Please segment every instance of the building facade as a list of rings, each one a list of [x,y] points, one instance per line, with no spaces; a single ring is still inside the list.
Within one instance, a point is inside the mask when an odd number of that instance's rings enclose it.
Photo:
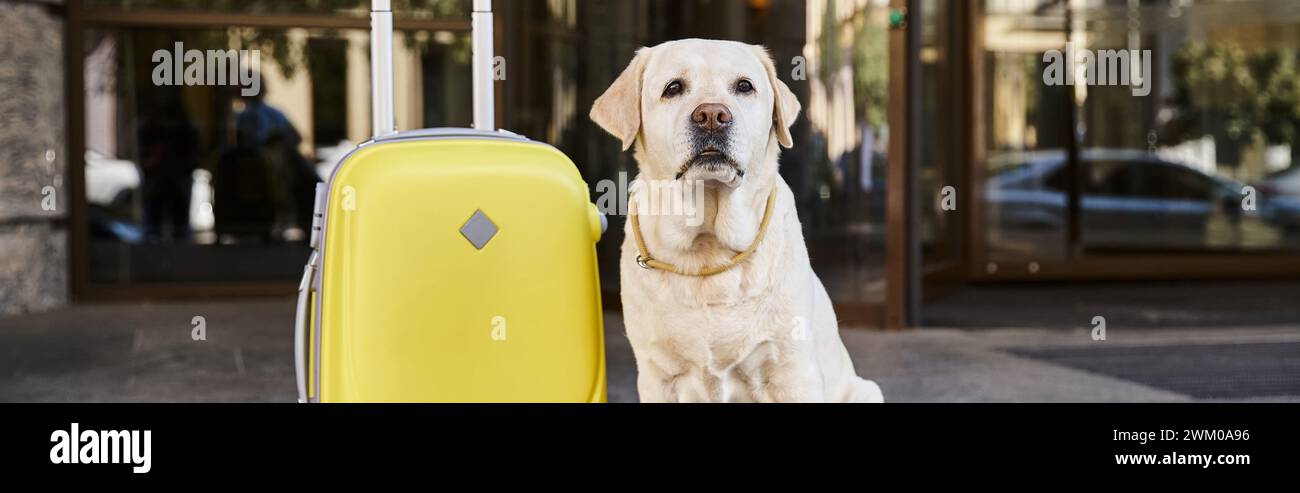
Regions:
[[[67,303],[69,296],[68,231],[69,207],[65,129],[65,103],[63,49],[63,21],[59,13],[61,1],[43,2],[0,2],[0,57],[4,66],[0,71],[0,280],[0,315],[59,307]]]

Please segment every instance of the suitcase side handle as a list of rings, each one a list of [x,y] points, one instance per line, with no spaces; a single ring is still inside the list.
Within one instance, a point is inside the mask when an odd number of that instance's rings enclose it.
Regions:
[[[307,355],[310,345],[307,327],[311,319],[313,285],[320,254],[314,250],[304,270],[304,274],[298,289],[298,296],[294,330],[294,346],[296,383],[299,403],[309,403]]]
[[[303,277],[299,285],[294,334],[295,374],[298,393],[298,402],[303,403],[309,402],[308,381],[309,371],[307,354],[310,347],[310,333],[307,327],[311,324],[314,307],[311,296],[317,292],[315,278],[322,262],[320,252],[323,245],[326,208],[328,203],[329,186],[321,182],[316,188],[312,226],[309,245],[313,249],[305,266]]]

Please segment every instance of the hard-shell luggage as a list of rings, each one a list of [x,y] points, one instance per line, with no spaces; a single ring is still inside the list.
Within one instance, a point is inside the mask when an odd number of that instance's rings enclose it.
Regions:
[[[296,341],[299,401],[308,402],[603,402],[606,398],[601,302],[594,246],[605,226],[574,163],[553,147],[508,132],[493,130],[491,1],[474,1],[474,129],[429,129],[398,133],[393,132],[390,1],[374,0],[372,7],[372,54],[376,136],[344,158],[318,194],[312,236],[313,253],[300,286]]]

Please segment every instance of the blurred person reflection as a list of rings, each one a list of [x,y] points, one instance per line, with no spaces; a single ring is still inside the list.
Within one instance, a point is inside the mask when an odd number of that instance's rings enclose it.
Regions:
[[[199,155],[199,141],[198,132],[183,104],[179,89],[163,87],[151,98],[146,98],[138,127],[139,150],[142,187],[142,208],[146,239],[152,241],[187,240],[190,234],[189,215],[193,172],[197,168]]]
[[[243,109],[235,116],[236,138],[236,149],[223,158],[223,169],[236,175],[234,180],[226,180],[225,196],[243,195],[236,221],[238,225],[232,233],[252,234],[272,240],[300,241],[305,238],[305,231],[310,227],[311,211],[315,184],[319,179],[310,164],[298,151],[303,139],[300,134],[283,112],[266,102],[264,97],[268,87],[263,83],[262,91],[255,95],[243,97]]]

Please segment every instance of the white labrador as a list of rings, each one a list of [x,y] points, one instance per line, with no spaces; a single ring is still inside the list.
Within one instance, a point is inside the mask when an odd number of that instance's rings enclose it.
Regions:
[[[590,118],[635,151],[640,173],[632,191],[647,190],[646,183],[704,183],[702,215],[693,220],[685,214],[637,214],[646,252],[637,245],[634,221],[629,221],[621,258],[622,298],[626,328],[637,362],[639,395],[643,402],[882,402],[880,387],[857,376],[838,332],[838,324],[827,292],[811,268],[791,190],[777,172],[779,149],[793,144],[789,128],[802,108],[790,89],[777,78],[773,62],[764,48],[736,42],[688,39],[639,50],[630,65],[593,106]],[[766,229],[762,227],[764,216],[771,216]]]

